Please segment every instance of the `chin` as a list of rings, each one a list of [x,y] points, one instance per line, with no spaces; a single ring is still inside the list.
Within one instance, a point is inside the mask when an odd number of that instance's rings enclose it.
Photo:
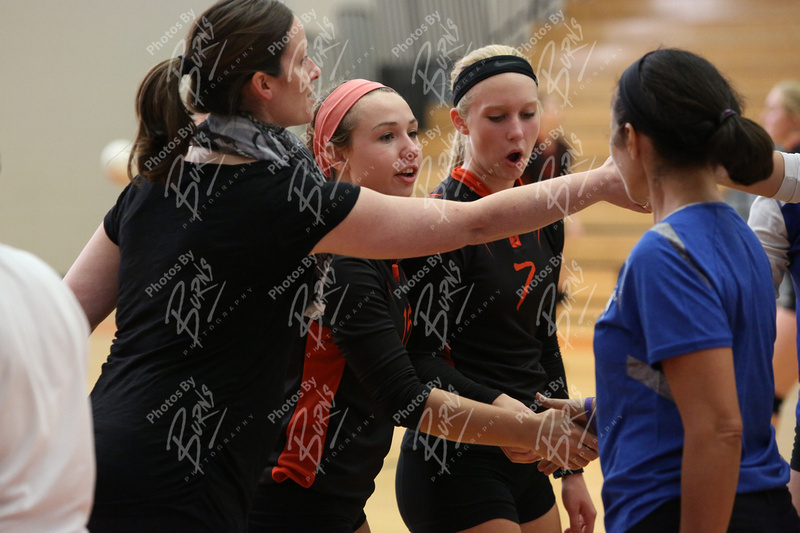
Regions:
[[[395,187],[390,190],[385,193],[392,196],[403,197],[411,197],[413,193],[414,188],[414,184],[408,185],[397,187]]]

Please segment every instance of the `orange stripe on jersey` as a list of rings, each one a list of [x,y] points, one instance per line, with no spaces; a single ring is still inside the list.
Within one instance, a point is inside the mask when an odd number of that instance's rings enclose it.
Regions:
[[[477,194],[482,197],[490,195],[492,191],[478,177],[472,173],[459,166],[454,169],[451,174],[453,178],[464,184]]]
[[[445,347],[443,353],[443,357],[444,359],[451,367],[455,367],[455,362],[452,356],[449,345],[445,345]]]
[[[392,270],[393,276],[396,282],[399,284],[401,283],[400,272],[400,268],[398,263],[396,259],[395,261],[392,265]]]
[[[451,174],[453,178],[467,186],[474,192],[480,196],[485,197],[491,194],[492,192],[477,176],[461,167],[456,167]],[[512,247],[518,247],[522,245],[518,236],[509,237]],[[514,185],[522,185],[523,183],[521,179],[517,179]],[[487,245],[487,249],[489,249],[488,244]]]
[[[322,327],[321,335],[313,340],[310,335],[307,340],[302,383],[316,382],[316,388],[307,391],[301,390],[303,394],[297,403],[294,413],[287,429],[287,438],[285,446],[277,461],[277,465],[272,470],[272,478],[277,482],[282,482],[289,478],[305,488],[310,487],[314,482],[319,464],[322,458],[328,429],[328,424],[336,393],[345,367],[346,361],[334,344],[328,328]]]

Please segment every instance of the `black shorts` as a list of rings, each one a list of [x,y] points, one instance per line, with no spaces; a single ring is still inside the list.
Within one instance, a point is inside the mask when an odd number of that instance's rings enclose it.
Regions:
[[[728,533],[800,533],[800,520],[792,504],[790,493],[786,487],[781,487],[776,489],[736,495]],[[669,501],[659,507],[632,528],[627,530],[627,533],[675,533],[679,532],[680,514],[680,497]]]
[[[363,510],[365,503],[322,493],[316,490],[303,488],[289,479],[281,483],[269,484],[258,484],[249,521],[248,533],[316,533],[320,532],[341,533],[352,533],[364,524],[366,516]]]
[[[200,533],[213,533],[220,530],[221,525],[208,523],[201,518],[188,513],[184,513],[173,505],[136,505],[125,502],[116,504],[102,503],[95,503],[86,528],[91,533],[172,533],[180,531],[188,531]]]
[[[402,450],[396,472],[396,494],[401,515],[407,527],[415,533],[440,533],[461,531],[494,519],[507,519],[519,524],[527,523],[544,515],[555,505],[555,497],[548,477],[538,471],[536,464],[514,464],[498,448],[474,445],[461,445],[457,450],[451,443],[448,452],[453,460],[447,462],[447,472],[442,472],[439,463],[430,458],[426,461],[423,451]]]

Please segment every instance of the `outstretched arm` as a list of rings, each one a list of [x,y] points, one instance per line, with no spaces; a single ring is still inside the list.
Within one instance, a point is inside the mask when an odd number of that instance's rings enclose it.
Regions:
[[[560,177],[495,193],[478,201],[466,203],[426,198],[406,198],[390,197],[362,188],[355,206],[345,219],[317,243],[312,253],[329,253],[374,258],[399,258],[423,256],[499,239],[536,230],[603,200],[641,212],[647,212],[629,199],[614,165],[609,159],[601,168]]]
[[[797,204],[800,200],[800,154],[784,153],[775,151],[773,157],[774,168],[771,175],[766,179],[752,185],[746,186],[732,182],[725,171],[721,171],[718,181],[722,185],[749,193]]]
[[[439,437],[484,445],[511,446],[531,449],[541,457],[550,461],[565,469],[580,469],[597,457],[597,441],[594,436],[585,432],[584,428],[572,422],[569,416],[558,410],[548,410],[539,414],[517,412],[481,403],[434,388],[430,394],[418,428],[422,432]]]

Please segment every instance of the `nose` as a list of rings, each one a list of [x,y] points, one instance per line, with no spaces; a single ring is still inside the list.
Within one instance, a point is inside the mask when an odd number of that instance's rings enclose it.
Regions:
[[[520,139],[524,136],[522,120],[518,117],[512,117],[509,123],[509,127],[506,134],[508,140],[515,140]]]
[[[309,75],[311,81],[315,81],[319,78],[321,74],[321,70],[317,64],[309,57],[308,60],[312,66]]]
[[[411,161],[419,157],[421,153],[421,146],[418,138],[414,137],[407,136],[407,141],[401,153],[401,157],[407,161]]]

